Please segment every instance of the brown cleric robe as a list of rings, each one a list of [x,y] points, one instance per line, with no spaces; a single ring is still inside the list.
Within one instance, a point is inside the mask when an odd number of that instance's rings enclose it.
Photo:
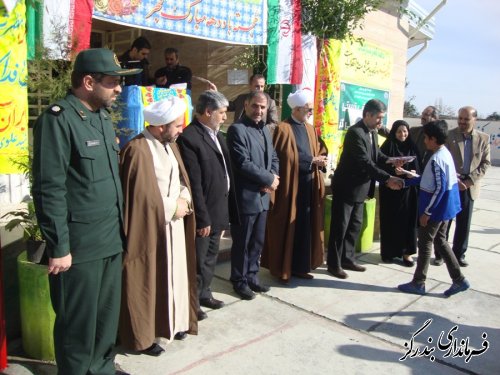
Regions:
[[[271,206],[268,213],[265,242],[261,262],[262,266],[269,269],[272,275],[287,281],[291,277],[295,230],[310,230],[311,237],[310,256],[310,268],[314,269],[323,264],[324,244],[324,203],[325,187],[322,173],[317,166],[312,165],[312,192],[310,210],[310,228],[296,228],[295,224],[297,219],[297,198],[299,194],[299,158],[296,139],[291,124],[285,121],[280,123],[275,129],[273,141],[280,163],[280,183],[277,190],[271,196]],[[312,125],[306,124],[305,128],[312,156],[327,155],[327,150],[319,140]]]
[[[164,205],[155,173],[153,155],[144,134],[140,134],[125,146],[120,155],[120,172],[124,196],[124,228],[127,239],[127,249],[124,255],[122,298],[119,332],[120,341],[125,348],[133,350],[143,350],[149,347],[157,337],[164,337],[170,340],[175,332],[170,325],[174,311],[170,311],[172,298],[167,292],[170,287],[167,269],[168,265],[167,246],[170,236],[167,232],[168,224],[165,216]],[[184,217],[184,226],[186,250],[187,276],[189,295],[188,299],[189,320],[187,329],[190,334],[197,334],[198,329],[197,316],[198,303],[196,285],[195,220],[193,214]],[[182,181],[190,192],[189,179],[180,155],[177,144],[169,144],[177,162]]]

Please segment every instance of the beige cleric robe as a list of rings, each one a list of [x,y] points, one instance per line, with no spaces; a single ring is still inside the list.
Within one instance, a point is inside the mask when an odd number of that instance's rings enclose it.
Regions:
[[[290,124],[282,121],[276,128],[273,135],[273,142],[279,161],[280,181],[277,191],[271,195],[271,205],[267,218],[266,237],[260,265],[270,270],[271,274],[284,280],[290,280],[291,272],[296,213],[296,201],[298,192],[299,166],[298,152],[294,134]],[[322,173],[314,166],[312,185],[311,212],[311,266],[313,270],[323,264],[324,244],[324,203],[325,187]],[[327,150],[319,140],[312,125],[306,124],[306,128],[312,156],[327,155]]]
[[[176,207],[175,202],[178,196],[190,199],[189,180],[176,144],[169,144],[166,151],[164,146],[145,130],[125,146],[120,155],[120,170],[124,195],[124,228],[127,239],[127,249],[124,255],[123,272],[122,303],[119,332],[122,345],[128,349],[143,350],[149,347],[157,337],[165,337],[171,341],[175,333],[188,330],[192,335],[197,333],[197,322],[196,261],[194,241],[195,235],[194,215],[189,215],[183,220],[172,220]]]

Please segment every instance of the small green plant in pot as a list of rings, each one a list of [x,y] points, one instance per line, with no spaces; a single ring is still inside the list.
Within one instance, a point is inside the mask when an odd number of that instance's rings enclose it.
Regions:
[[[23,231],[23,236],[27,245],[27,260],[34,263],[43,263],[47,260],[44,256],[46,243],[43,238],[40,229],[38,225],[33,202],[30,197],[26,197],[23,202],[27,203],[27,207],[8,212],[1,217],[10,219],[5,226],[6,230],[10,231],[20,227]],[[31,190],[32,183],[31,162],[31,156],[26,156],[21,159],[13,161],[19,168],[29,181],[30,192]]]

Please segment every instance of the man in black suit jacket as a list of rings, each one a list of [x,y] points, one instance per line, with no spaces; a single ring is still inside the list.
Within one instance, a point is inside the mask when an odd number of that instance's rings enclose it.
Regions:
[[[229,228],[229,222],[234,223],[238,222],[234,183],[229,155],[224,137],[218,130],[225,120],[228,102],[222,93],[214,91],[205,91],[200,95],[196,107],[196,117],[179,138],[178,142],[190,180],[195,212],[197,233],[196,240],[197,264],[197,280],[199,304],[205,307],[216,309],[223,307],[223,302],[214,298],[210,288],[216,263],[222,231]],[[199,308],[198,313],[199,320],[203,320],[208,316]]]
[[[263,92],[251,92],[245,102],[245,114],[228,129],[228,146],[234,171],[236,194],[240,216],[240,224],[231,226],[231,231],[233,242],[231,253],[231,282],[236,293],[243,299],[249,300],[255,297],[254,292],[267,292],[270,288],[260,284],[257,275],[259,268],[259,261],[264,242],[266,222],[270,199],[269,193],[277,188],[279,181],[279,162],[273,146],[270,134],[262,119],[267,109],[267,98]]]
[[[375,189],[375,180],[385,184],[394,189],[402,187],[402,180],[389,174],[377,166],[377,162],[387,162],[387,156],[380,152],[376,139],[376,130],[381,123],[386,111],[386,105],[379,100],[373,99],[365,104],[363,111],[363,119],[348,129],[345,138],[342,153],[336,170],[332,178],[332,208],[330,234],[328,249],[328,272],[334,276],[343,279],[347,278],[347,274],[344,269],[363,272],[366,268],[356,263],[354,255],[356,241],[360,233],[363,217],[363,203],[367,197],[373,197]]]

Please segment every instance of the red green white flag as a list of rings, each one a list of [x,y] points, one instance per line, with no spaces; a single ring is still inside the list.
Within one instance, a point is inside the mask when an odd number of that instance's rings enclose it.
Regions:
[[[268,0],[268,56],[267,61],[268,67],[267,80],[269,84],[298,84],[302,83],[303,67],[301,36],[301,5],[300,0]]]
[[[47,50],[49,57],[55,59],[70,58],[67,53],[68,48],[74,53],[89,48],[90,42],[90,36],[92,21],[92,15],[94,4],[94,0],[43,0],[43,2],[27,2],[27,22],[28,58],[34,58],[37,46],[42,47]]]

